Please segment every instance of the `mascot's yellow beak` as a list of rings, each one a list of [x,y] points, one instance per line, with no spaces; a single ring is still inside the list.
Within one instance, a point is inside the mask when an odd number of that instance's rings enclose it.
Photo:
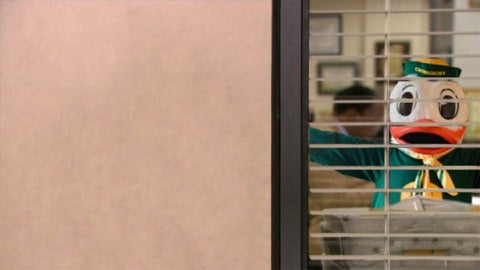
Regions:
[[[466,130],[466,126],[455,130],[450,129],[446,127],[436,126],[421,126],[422,123],[433,122],[430,120],[420,120],[416,122],[420,124],[420,126],[391,126],[390,131],[393,139],[394,137],[397,144],[416,144],[455,144],[460,143]],[[452,147],[430,148],[418,148],[414,147],[409,149],[415,153],[426,154],[431,154],[429,155],[438,154],[444,152]]]

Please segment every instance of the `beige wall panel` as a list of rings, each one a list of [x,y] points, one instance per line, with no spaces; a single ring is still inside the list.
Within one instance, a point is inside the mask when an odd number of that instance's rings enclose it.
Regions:
[[[2,1],[0,11],[1,86],[0,144],[1,164],[0,201],[0,269],[270,269],[270,144],[271,1]]]

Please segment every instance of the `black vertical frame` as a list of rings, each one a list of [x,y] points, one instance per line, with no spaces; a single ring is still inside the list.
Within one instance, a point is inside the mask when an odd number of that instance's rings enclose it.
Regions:
[[[308,269],[308,206],[307,202],[308,186],[308,93],[308,0],[274,0],[272,8],[272,104],[272,269]]]

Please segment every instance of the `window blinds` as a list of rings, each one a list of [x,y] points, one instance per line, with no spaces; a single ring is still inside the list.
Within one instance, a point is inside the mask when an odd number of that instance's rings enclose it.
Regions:
[[[423,58],[441,58],[450,66],[461,67],[461,77],[427,78],[430,83],[456,81],[466,95],[456,100],[458,106],[465,104],[470,109],[462,144],[455,145],[455,149],[470,149],[464,153],[478,152],[480,147],[480,32],[480,1],[460,0],[365,0],[361,1],[335,0],[311,0],[309,16],[309,104],[311,128],[365,137],[376,144],[360,140],[355,142],[335,141],[310,141],[310,152],[314,149],[335,150],[338,156],[347,153],[380,153],[379,163],[353,163],[324,164],[314,161],[309,162],[309,269],[480,269],[480,207],[477,200],[480,193],[478,185],[456,186],[447,189],[440,186],[408,186],[411,197],[392,204],[390,198],[407,190],[395,185],[396,172],[410,171],[414,174],[427,168],[422,164],[397,164],[390,156],[398,150],[421,148],[451,148],[450,143],[424,141],[400,144],[392,143],[390,131],[392,126],[426,127],[431,126],[453,127],[459,125],[454,121],[427,122],[391,121],[390,110],[409,103],[415,106],[449,106],[453,103],[443,97],[420,98],[413,96],[390,97],[398,82],[406,81],[401,63]],[[475,171],[479,178],[480,163],[457,162],[453,164],[437,163],[427,167],[429,171]],[[340,91],[355,85],[373,90],[375,97],[351,95],[337,97]],[[360,170],[365,175],[383,174],[382,184],[377,184],[354,177]],[[448,194],[474,194],[471,204],[451,200]],[[375,193],[381,193],[382,207],[372,208],[372,199]],[[441,193],[444,199],[438,200],[418,196],[427,193]],[[371,108],[359,114],[361,106]],[[478,183],[480,179],[469,179],[473,184]],[[347,117],[336,111],[347,111]],[[356,109],[349,111],[348,107],[353,105]]]

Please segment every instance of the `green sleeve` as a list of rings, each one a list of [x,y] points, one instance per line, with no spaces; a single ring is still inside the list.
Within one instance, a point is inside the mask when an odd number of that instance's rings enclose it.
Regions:
[[[382,166],[384,163],[384,151],[382,147],[374,148],[355,146],[352,148],[332,147],[322,148],[320,144],[334,144],[338,145],[345,144],[353,144],[357,145],[362,144],[375,144],[375,142],[373,141],[345,135],[334,132],[318,130],[314,128],[309,128],[309,141],[310,145],[309,152],[309,160],[323,165],[338,166],[354,166],[363,167],[362,170],[339,170],[340,173],[370,181],[374,181],[380,177],[378,175],[379,171],[366,168],[364,166]]]

